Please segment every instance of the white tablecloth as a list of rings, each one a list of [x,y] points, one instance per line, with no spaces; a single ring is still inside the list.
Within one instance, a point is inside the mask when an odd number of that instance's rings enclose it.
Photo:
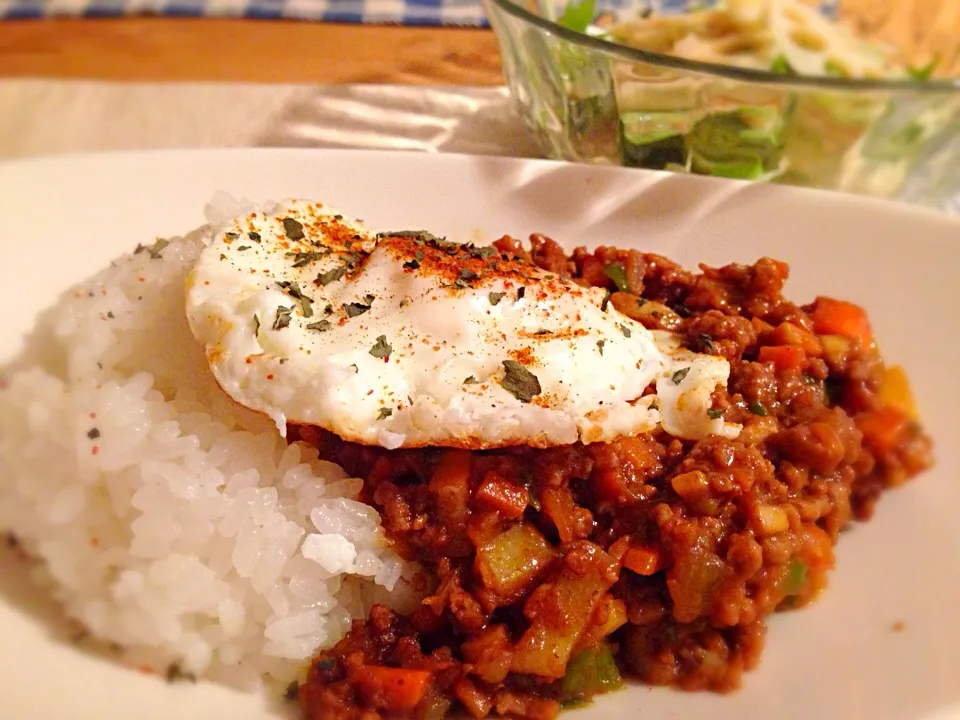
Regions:
[[[45,80],[0,80],[0,157],[130,149],[247,146],[360,147],[525,156],[538,154],[512,109],[505,88],[433,88],[375,85],[317,86],[284,85],[117,83]]]

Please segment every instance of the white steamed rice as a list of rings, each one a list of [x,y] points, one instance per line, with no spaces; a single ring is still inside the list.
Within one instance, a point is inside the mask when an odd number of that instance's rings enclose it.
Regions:
[[[0,531],[13,532],[27,552],[41,560],[41,574],[68,613],[97,637],[124,647],[127,660],[163,671],[175,663],[185,672],[251,688],[267,677],[288,682],[318,648],[334,643],[375,599],[403,608],[414,598],[408,580],[411,573],[385,545],[377,512],[355,499],[362,483],[303,444],[286,444],[271,421],[233,404],[216,384],[184,319],[185,278],[207,235],[200,230],[161,249],[123,256],[102,272],[68,292],[42,316],[23,353],[3,372],[0,387]]]

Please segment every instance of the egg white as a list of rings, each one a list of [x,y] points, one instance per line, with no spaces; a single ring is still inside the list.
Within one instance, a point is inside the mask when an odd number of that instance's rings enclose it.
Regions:
[[[388,447],[453,446],[480,449],[522,444],[535,447],[604,441],[654,430],[659,424],[676,437],[696,439],[712,433],[735,436],[740,427],[708,417],[711,391],[728,380],[729,366],[723,358],[680,351],[675,342],[656,339],[643,325],[618,313],[599,288],[585,288],[531,265],[497,255],[492,249],[451,243],[422,232],[381,236],[315,201],[292,200],[261,210],[251,210],[217,227],[190,276],[187,293],[187,317],[220,385],[237,403],[270,416],[284,433],[287,423],[322,427],[349,441]]]

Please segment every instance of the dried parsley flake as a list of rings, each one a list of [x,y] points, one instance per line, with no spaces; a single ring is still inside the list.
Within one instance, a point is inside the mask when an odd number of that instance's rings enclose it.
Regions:
[[[288,238],[292,240],[299,240],[304,238],[303,225],[295,219],[290,217],[285,217],[282,222],[285,233]]]
[[[491,305],[495,306],[499,304],[499,303],[506,294],[505,292],[491,292],[488,294],[488,298]]]
[[[542,392],[538,378],[518,362],[511,360],[506,360],[502,362],[504,369],[504,376],[500,383],[502,387],[522,402],[527,403]]]
[[[362,303],[355,302],[353,303],[347,303],[342,306],[347,317],[350,318],[360,315],[370,310],[371,305]]]
[[[671,379],[674,384],[677,385],[681,384],[686,377],[690,371],[690,366],[680,369],[673,373]]]
[[[278,287],[286,292],[292,297],[300,302],[302,312],[305,318],[309,318],[313,316],[312,304],[315,303],[313,299],[303,294],[303,293],[296,281],[279,281],[275,283]]]
[[[381,359],[388,360],[392,351],[392,346],[387,341],[385,336],[383,335],[378,337],[376,342],[369,352],[371,356]]]
[[[170,244],[168,239],[157,238],[153,245],[146,246],[138,244],[133,254],[139,254],[146,251],[150,256],[151,259],[162,259],[161,251],[165,249]]]
[[[279,330],[288,327],[291,321],[292,311],[292,307],[279,306],[277,309],[275,320],[272,327],[273,330]]]
[[[393,413],[392,409],[384,407],[379,409],[378,420],[382,420],[390,417]]]
[[[293,268],[300,268],[318,260],[326,254],[313,250],[307,251],[286,252],[286,256],[294,258]]]
[[[166,679],[168,683],[171,683],[183,681],[194,683],[196,683],[197,679],[193,673],[183,671],[179,664],[175,663],[169,665],[166,672]]]
[[[341,278],[346,273],[346,266],[339,266],[327,271],[319,274],[314,282],[317,286],[325,286]]]

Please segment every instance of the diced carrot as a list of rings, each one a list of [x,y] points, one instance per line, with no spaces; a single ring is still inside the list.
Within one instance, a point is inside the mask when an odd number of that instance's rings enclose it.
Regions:
[[[902,440],[909,424],[909,418],[903,410],[887,404],[877,410],[865,412],[856,416],[855,421],[857,426],[863,434],[865,443],[876,452],[885,453],[892,451]]]
[[[451,526],[456,526],[465,522],[468,514],[467,504],[469,495],[469,481],[472,470],[473,455],[467,450],[452,449],[444,452],[429,481],[429,488],[436,498],[437,508],[441,519]]]
[[[853,339],[859,339],[865,348],[872,343],[872,332],[867,315],[863,309],[855,304],[826,297],[818,297],[814,305],[812,316],[816,332],[821,335],[835,334],[840,335]]]
[[[350,667],[348,678],[351,684],[361,692],[370,705],[387,710],[411,710],[417,706],[426,693],[431,675],[429,671],[371,665]]]
[[[803,347],[788,345],[782,346],[765,346],[760,348],[758,356],[758,360],[763,363],[772,362],[776,368],[781,370],[798,368],[802,365],[806,357]]]
[[[500,511],[503,516],[509,518],[515,518],[521,516],[527,507],[529,493],[525,488],[512,483],[495,473],[491,472],[486,475],[476,492],[476,497]]]
[[[916,419],[917,416],[915,402],[907,376],[900,366],[890,366],[885,371],[884,378],[880,390],[880,397],[884,403],[900,409],[911,419]]]
[[[573,539],[576,521],[574,513],[575,508],[572,496],[568,488],[551,488],[545,488],[541,494],[542,512],[552,520],[557,529],[561,542],[569,542]]]
[[[661,553],[655,549],[635,546],[627,550],[622,559],[623,566],[640,575],[646,576],[653,575],[663,567],[663,561]]]

